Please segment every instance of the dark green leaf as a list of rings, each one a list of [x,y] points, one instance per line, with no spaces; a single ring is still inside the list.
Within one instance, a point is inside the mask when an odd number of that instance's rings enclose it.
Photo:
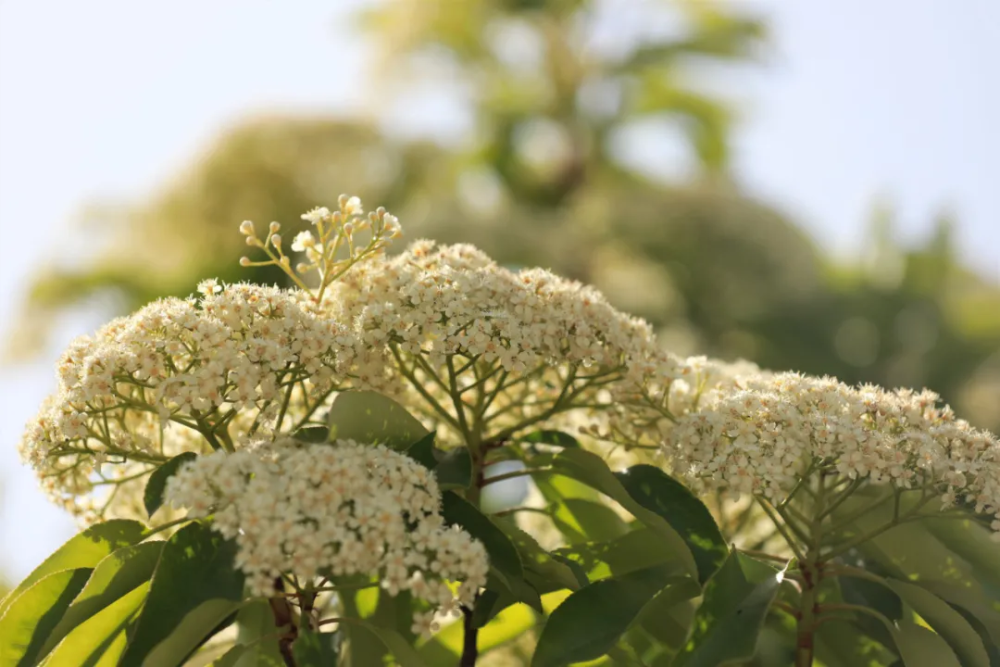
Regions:
[[[45,576],[63,570],[85,567],[94,568],[101,559],[120,547],[137,543],[141,540],[146,529],[140,522],[129,520],[111,520],[93,525],[69,540],[39,566],[6,597],[0,603],[0,617],[5,612],[8,605],[22,592]]]
[[[677,588],[677,599],[688,599],[697,595],[701,590],[690,578],[671,576],[665,568],[654,567],[625,575],[593,582],[570,595],[551,614],[540,636],[532,662],[532,667],[559,667],[573,663],[597,658],[611,650],[647,604],[665,587]]]
[[[562,502],[569,514],[573,517],[585,536],[591,541],[604,541],[611,540],[624,535],[629,532],[627,524],[611,507],[602,502],[577,498],[566,498]]]
[[[143,584],[149,581],[157,563],[164,543],[160,541],[150,541],[119,549],[107,556],[98,563],[85,586],[73,602],[47,640],[41,655],[48,653],[60,640],[88,619]]]
[[[293,438],[301,442],[313,444],[319,444],[329,442],[330,430],[327,426],[315,425],[309,425],[298,429],[293,435]]]
[[[514,544],[504,531],[487,516],[483,514],[473,505],[453,492],[449,491],[443,494],[443,517],[448,524],[461,526],[473,537],[483,543],[489,555],[490,564],[508,578],[524,578],[524,569],[519,554]]]
[[[438,465],[438,460],[435,454],[435,445],[436,431],[431,431],[408,447],[406,450],[407,455],[428,469],[432,470]]]
[[[535,431],[519,438],[520,442],[540,444],[548,444],[562,447],[579,448],[579,443],[576,438],[562,431],[546,429]]]
[[[697,564],[700,581],[704,584],[726,558],[728,549],[719,529],[707,507],[683,485],[658,468],[641,463],[615,475],[634,500],[647,509],[656,513],[671,525],[686,542]]]
[[[181,529],[165,543],[153,577],[148,598],[121,663],[123,667],[130,665],[140,666],[164,640],[170,639],[174,651],[194,649],[225,616],[236,610],[233,604],[225,611],[226,603],[237,603],[242,600],[244,577],[234,566],[236,547],[235,542],[224,539],[204,524],[192,523]],[[202,627],[193,627],[184,621],[196,610],[202,620]]]
[[[182,464],[196,459],[198,455],[193,452],[185,452],[172,458],[154,471],[150,476],[145,487],[144,498],[144,504],[148,515],[152,516],[161,506],[163,502],[163,495],[167,481],[171,477],[176,473]]]
[[[903,618],[903,605],[898,595],[890,589],[873,581],[857,578],[845,577],[840,579],[840,585],[841,593],[845,602],[870,607],[882,614],[887,618],[894,621]]]
[[[472,484],[472,462],[468,450],[463,447],[459,447],[444,452],[434,471],[439,487],[443,490],[460,488],[465,490]]]
[[[655,531],[645,528],[639,528],[614,540],[606,542],[592,542],[575,545],[569,548],[559,549],[555,553],[576,563],[584,571],[591,580],[626,574],[630,572],[650,567],[669,563],[675,565],[678,571],[684,570],[677,556]]]
[[[92,571],[90,568],[78,568],[54,573],[46,576],[21,593],[10,605],[0,622],[0,655],[4,666],[28,666],[37,664],[43,645],[76,596],[83,588]]]
[[[363,444],[383,444],[393,449],[403,450],[427,435],[428,431],[421,423],[394,400],[372,391],[349,391],[338,394],[329,411],[330,438],[335,440],[350,439]]]
[[[760,583],[755,584],[748,576],[747,569],[759,567],[759,563],[743,563],[744,557],[734,550],[710,580],[705,590],[704,599],[695,616],[693,635],[678,656],[675,664],[679,667],[713,667],[733,661],[749,660],[754,654],[758,636],[769,608],[777,592],[781,579],[774,571]]]
[[[293,645],[293,652],[296,659],[297,667],[333,667],[337,664],[338,654],[338,637],[336,633],[322,633],[300,628],[298,636]]]

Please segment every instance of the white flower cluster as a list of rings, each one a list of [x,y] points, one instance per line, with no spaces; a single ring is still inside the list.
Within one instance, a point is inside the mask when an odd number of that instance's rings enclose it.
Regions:
[[[469,245],[437,246],[429,241],[418,241],[397,257],[379,257],[358,266],[329,292],[322,306],[340,321],[348,322],[370,349],[386,349],[385,375],[363,378],[430,419],[441,420],[441,412],[448,413],[444,426],[476,424],[493,433],[528,423],[534,424],[578,408],[603,414],[626,409],[647,411],[653,405],[652,421],[664,412],[663,399],[676,379],[688,377],[690,387],[703,386],[700,369],[661,350],[647,322],[616,311],[596,289],[559,277],[544,269],[507,270],[477,249]]]
[[[95,469],[104,461],[156,464],[184,450],[227,446],[235,424],[274,420],[285,392],[296,384],[321,397],[337,386],[357,360],[358,344],[349,331],[335,322],[315,315],[302,305],[299,293],[243,284],[222,287],[210,280],[200,285],[201,299],[166,299],[148,305],[131,316],[112,321],[92,337],[83,337],[74,342],[59,363],[59,388],[30,425],[20,445],[21,455],[37,470],[54,498],[80,510],[86,505],[77,497],[89,491]],[[177,436],[177,428],[165,430],[167,424],[191,433]]]
[[[665,448],[676,472],[686,475],[698,489],[726,489],[736,494],[755,493],[780,501],[812,465],[823,465],[850,479],[866,478],[873,483],[891,483],[900,488],[913,488],[929,484],[939,489],[947,506],[961,496],[974,505],[977,512],[1000,515],[1000,445],[994,435],[974,429],[945,407],[938,407],[938,396],[928,391],[917,393],[907,390],[888,391],[872,385],[853,388],[833,379],[786,373],[746,380],[744,389],[718,393],[698,410],[683,416],[669,434]],[[1000,519],[993,526],[1000,531]]]
[[[485,585],[488,566],[485,548],[458,527],[445,527],[440,512],[440,493],[432,473],[408,457],[381,446],[363,446],[347,439],[334,444],[302,445],[280,440],[260,446],[244,448],[234,453],[216,452],[186,464],[168,481],[164,498],[177,507],[189,507],[192,518],[213,515],[212,527],[238,544],[237,566],[245,572],[256,595],[273,595],[275,578],[290,573],[304,581],[355,576],[376,577],[391,595],[407,590],[433,607],[415,618],[415,629],[430,632],[435,614],[455,612],[460,604],[471,605],[479,588]],[[447,582],[462,581],[454,594]]]

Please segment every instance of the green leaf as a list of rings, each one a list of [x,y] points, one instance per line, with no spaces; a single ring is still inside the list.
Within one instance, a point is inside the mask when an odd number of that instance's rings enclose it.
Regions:
[[[53,647],[74,629],[99,612],[138,587],[149,581],[157,563],[164,543],[160,541],[150,541],[119,549],[107,556],[98,563],[85,586],[73,602],[47,640],[41,655],[48,653]]]
[[[158,645],[179,630],[184,632],[173,638],[179,645],[192,649],[216,627],[208,624],[223,610],[225,602],[239,603],[243,598],[244,575],[234,567],[235,542],[224,539],[204,524],[192,523],[181,529],[166,542],[152,579],[149,596],[121,663],[122,667],[142,665]],[[184,621],[195,610],[203,619],[203,626],[196,628]],[[202,604],[210,601],[214,602],[202,608]],[[236,610],[233,605],[226,614]]]
[[[654,531],[658,536],[676,556],[689,574],[698,575],[698,568],[693,556],[685,541],[670,524],[658,514],[646,508],[634,499],[599,456],[592,453],[577,449],[566,449],[553,460],[553,471],[580,481],[603,493],[619,503],[642,523]]]
[[[678,600],[689,599],[699,594],[700,588],[689,578],[670,575],[664,568],[654,567],[625,575],[596,581],[571,594],[551,614],[540,636],[532,662],[532,667],[560,667],[571,663],[595,659],[611,650],[635,620],[645,606],[664,588],[674,589]]]
[[[337,665],[338,655],[338,638],[337,633],[322,633],[300,628],[298,636],[293,645],[293,652],[298,667],[331,667]]]
[[[671,525],[686,542],[697,564],[700,582],[704,584],[726,559],[728,551],[726,543],[714,519],[706,506],[683,485],[656,467],[643,464],[634,466],[615,475],[631,496],[645,508],[656,513]]]
[[[574,437],[564,432],[556,430],[547,429],[535,431],[519,438],[518,441],[527,443],[552,445],[561,447],[576,448],[580,447],[578,440]]]
[[[753,571],[764,565],[744,557],[733,551],[707,585],[702,603],[695,616],[693,635],[675,660],[676,667],[713,667],[733,661],[747,660],[753,657],[761,628],[782,579],[774,570],[762,582],[754,584],[752,580],[757,578]]]
[[[425,467],[433,471],[441,490],[460,488],[465,489],[470,486],[472,479],[472,467],[471,456],[466,448],[460,447],[446,451],[436,448],[434,444],[436,432],[430,432],[411,445],[406,450],[406,454]]]
[[[258,599],[244,604],[238,612],[235,621],[237,628],[237,646],[247,646],[246,650],[233,655],[229,664],[235,667],[284,667],[285,663],[280,653],[272,609],[267,601]]]
[[[314,444],[327,443],[330,439],[330,430],[327,426],[315,425],[308,425],[300,428],[293,433],[292,437],[299,442]]]
[[[487,624],[481,627],[477,636],[477,645],[480,657],[495,648],[521,636],[535,626],[537,617],[534,611],[525,604],[515,604],[502,610]],[[464,633],[463,620],[459,619],[445,626],[430,639],[418,647],[418,652],[427,665],[457,665],[463,648]]]
[[[145,509],[150,517],[162,506],[165,487],[168,479],[174,475],[182,464],[196,459],[198,455],[193,452],[185,452],[172,458],[154,471],[150,476],[145,487],[144,498]]]
[[[130,520],[111,520],[90,526],[82,532],[70,539],[40,565],[0,603],[0,617],[4,614],[10,603],[25,590],[45,576],[63,570],[85,567],[94,568],[101,559],[120,547],[140,542],[147,528],[139,522]]]
[[[329,412],[330,440],[350,439],[362,444],[383,444],[393,449],[403,450],[427,435],[428,431],[421,423],[394,400],[372,391],[349,391],[338,394],[333,403]]]
[[[564,588],[574,590],[587,583],[586,580],[581,584],[578,574],[574,571],[573,567],[561,561],[542,548],[535,539],[509,520],[495,519],[494,523],[510,538],[518,552],[524,571],[536,574],[540,577],[555,584],[553,590]]]
[[[0,621],[0,657],[3,665],[16,666],[28,666],[37,664],[37,659],[42,655],[41,650],[50,633],[54,629],[73,600],[84,586],[92,571],[90,568],[78,568],[54,573],[46,576],[21,593],[10,605]]]
[[[60,667],[65,664],[83,667],[116,667],[126,646],[128,631],[132,628],[149,590],[149,583],[144,583],[89,618],[63,638],[42,664],[48,667]]]
[[[449,491],[444,493],[442,498],[443,504],[442,514],[448,525],[458,525],[465,529],[471,536],[483,543],[489,555],[490,564],[508,578],[524,578],[524,568],[515,545],[503,530],[487,516],[470,503],[453,492]]]
[[[182,665],[191,654],[209,637],[228,625],[227,619],[231,622],[242,603],[226,599],[211,599],[203,602],[186,614],[169,635],[155,646],[143,663],[149,665]]]
[[[963,665],[970,667],[989,667],[990,663],[989,656],[978,633],[961,615],[945,602],[929,591],[919,586],[899,581],[886,580],[885,584],[897,594],[945,640],[955,652]]]
[[[568,513],[572,516],[584,535],[591,541],[605,541],[617,538],[629,532],[628,526],[622,518],[608,505],[599,501],[576,498],[565,498],[562,502]]]
[[[472,463],[469,451],[464,446],[445,451],[433,471],[436,476],[440,490],[457,489],[468,489],[472,482]]]
[[[622,575],[638,570],[669,563],[676,564],[679,571],[683,570],[678,561],[676,555],[654,530],[642,527],[613,540],[604,542],[593,542],[575,545],[573,547],[556,550],[555,554],[571,560],[587,573],[590,580]]]
[[[377,638],[395,657],[401,667],[426,667],[426,663],[418,653],[399,633],[394,630],[363,621],[354,621],[351,625],[361,628]]]
[[[408,447],[405,452],[410,457],[428,469],[433,470],[438,464],[438,459],[435,455],[437,451],[435,447],[436,431],[431,431]]]
[[[930,630],[915,623],[904,620],[889,628],[905,667],[962,667],[957,657],[944,639]]]

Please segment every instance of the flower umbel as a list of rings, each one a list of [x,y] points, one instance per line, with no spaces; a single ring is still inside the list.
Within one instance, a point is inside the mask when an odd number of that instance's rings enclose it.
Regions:
[[[485,548],[461,529],[444,526],[440,511],[440,493],[432,473],[408,457],[379,445],[363,446],[351,441],[317,445],[299,445],[287,438],[231,453],[217,452],[188,463],[168,482],[164,498],[177,507],[188,507],[193,518],[214,514],[211,525],[227,538],[235,539],[239,547],[237,566],[247,574],[250,587],[257,595],[272,595],[274,578],[288,574],[303,582],[320,578],[375,577],[389,594],[407,591],[431,604],[432,612],[454,612],[459,604],[471,605],[478,590],[485,585],[488,566]],[[415,620],[429,632],[430,625],[422,615]],[[454,594],[446,583],[451,581],[462,581]]]

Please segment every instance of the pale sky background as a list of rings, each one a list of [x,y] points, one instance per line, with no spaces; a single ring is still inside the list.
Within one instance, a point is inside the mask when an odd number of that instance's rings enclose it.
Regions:
[[[109,1],[0,0],[0,235],[7,250],[0,264],[0,325],[10,327],[29,272],[66,238],[60,234],[85,202],[100,198],[139,199],[175,173],[233,120],[264,111],[323,111],[364,107],[364,45],[337,25],[345,4],[302,0],[288,3],[259,0],[176,1],[168,4]],[[815,0],[737,0],[770,16],[774,46],[765,64],[713,82],[747,105],[737,137],[737,166],[741,181],[752,191],[794,215],[825,248],[846,257],[858,249],[874,197],[885,194],[896,203],[904,238],[921,239],[935,213],[946,206],[957,215],[961,253],[985,276],[1000,282],[1000,4],[997,0]],[[94,316],[72,318],[63,325],[58,343],[38,363],[0,370],[0,567],[13,581],[21,578],[72,533],[73,522],[43,499],[29,470],[19,467],[15,447],[22,427],[54,385],[53,361],[69,338],[98,326]],[[628,13],[630,0],[608,0],[609,8]]]

